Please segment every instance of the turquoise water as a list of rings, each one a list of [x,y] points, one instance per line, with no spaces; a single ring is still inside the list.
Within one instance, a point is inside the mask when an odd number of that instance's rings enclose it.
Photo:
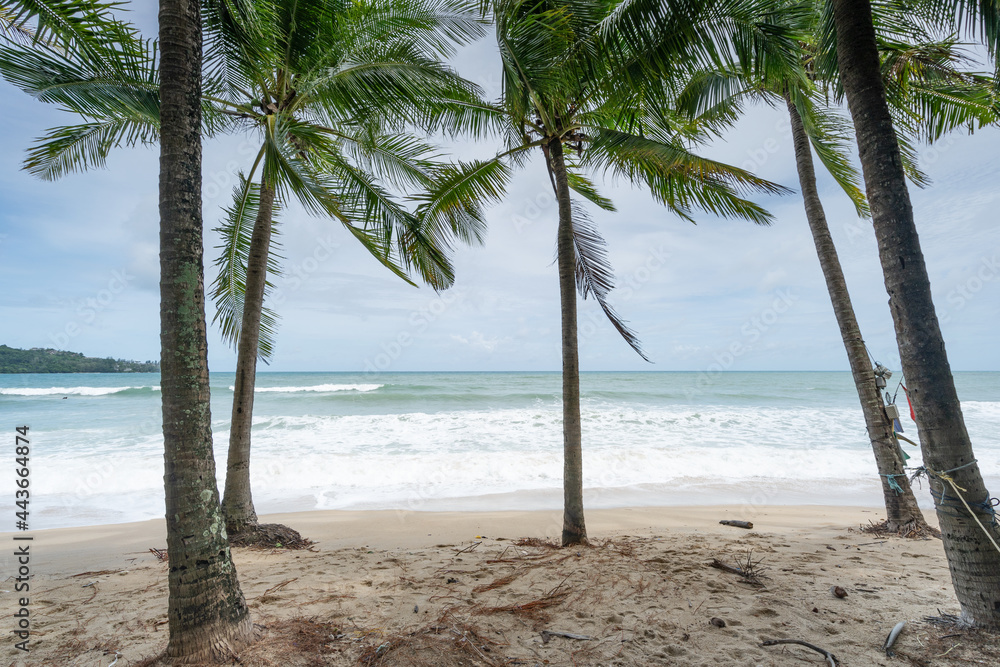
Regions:
[[[258,512],[361,508],[484,509],[559,507],[561,500],[561,381],[558,373],[260,373],[256,395],[251,476]],[[880,492],[857,398],[849,373],[667,373],[585,373],[582,378],[586,502],[590,507],[718,503],[755,504],[787,503],[880,504]],[[162,453],[158,374],[30,375],[0,375],[0,423],[13,439],[15,425],[29,424],[33,441],[32,474],[33,528],[121,522],[162,516]],[[1000,488],[1000,373],[957,373],[956,381],[979,461],[995,494]],[[213,423],[219,472],[223,475],[234,375],[219,373],[211,376]],[[906,417],[903,426],[912,438],[916,426]],[[918,493],[925,504],[930,502],[925,488]],[[915,465],[920,453],[908,447]]]

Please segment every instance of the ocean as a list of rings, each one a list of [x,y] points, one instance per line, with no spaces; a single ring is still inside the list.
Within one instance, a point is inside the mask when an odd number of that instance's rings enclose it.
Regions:
[[[559,373],[259,373],[253,425],[252,485],[257,513],[332,509],[476,510],[561,508],[561,382]],[[771,504],[881,505],[881,493],[859,404],[849,372],[731,372],[714,374],[673,372],[595,372],[582,374],[585,505],[593,508],[650,505],[734,504],[750,507]],[[137,521],[164,516],[159,376],[155,374],[0,375],[0,424],[9,435],[7,488],[13,528],[15,426],[29,425],[31,440],[31,529]],[[1000,493],[1000,372],[968,372],[955,374],[963,409],[980,465],[994,494]],[[233,373],[211,374],[213,428],[220,490],[225,472]],[[916,430],[900,393],[905,433],[915,439]],[[931,506],[926,484],[915,489],[922,506]],[[904,445],[914,466],[921,461],[918,449]]]

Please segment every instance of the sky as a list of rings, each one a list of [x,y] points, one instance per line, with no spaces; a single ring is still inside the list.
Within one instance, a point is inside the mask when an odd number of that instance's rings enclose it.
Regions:
[[[695,224],[679,219],[637,187],[598,180],[619,209],[614,213],[590,210],[607,242],[618,285],[610,299],[637,332],[652,363],[642,361],[615,332],[592,300],[579,302],[581,370],[648,370],[655,371],[848,370],[848,365],[802,208],[786,111],[764,106],[752,109],[733,130],[701,151],[795,190],[791,195],[757,199],[776,217],[769,227],[697,213]],[[456,285],[445,293],[407,285],[380,266],[335,222],[314,218],[293,206],[283,213],[280,224],[284,270],[277,283],[275,309],[281,315],[274,356],[266,371],[472,371],[559,370],[559,305],[555,255],[556,205],[540,156],[514,178],[505,200],[488,211],[489,233],[485,245],[455,249]],[[146,360],[159,358],[157,149],[138,147],[116,151],[106,168],[45,183],[20,169],[26,147],[48,128],[77,121],[0,81],[0,94],[8,106],[0,135],[0,345],[66,349],[91,356]],[[955,370],[1000,370],[1000,229],[995,208],[1000,167],[1000,129],[954,135],[920,151],[921,165],[933,181],[927,189],[910,188],[917,224],[951,364]],[[845,195],[820,171],[820,191],[865,339],[875,359],[898,370],[899,360],[871,223],[858,219]],[[254,138],[234,136],[205,142],[204,193],[206,285],[215,277],[218,236],[212,231],[231,197],[236,170],[249,166]],[[489,39],[464,49],[455,60],[461,73],[493,95],[499,93],[499,60]],[[212,371],[234,371],[236,353],[209,327],[209,364]],[[454,157],[486,158],[498,148],[493,142],[449,144]],[[129,3],[138,8],[129,15],[149,36],[155,34],[155,15],[148,3]]]

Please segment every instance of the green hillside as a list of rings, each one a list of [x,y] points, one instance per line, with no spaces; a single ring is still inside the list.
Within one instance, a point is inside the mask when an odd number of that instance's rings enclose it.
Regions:
[[[76,353],[51,349],[34,348],[27,350],[0,345],[0,373],[114,373],[137,372],[159,372],[159,363],[151,361],[141,362],[119,359],[86,357],[81,353]]]

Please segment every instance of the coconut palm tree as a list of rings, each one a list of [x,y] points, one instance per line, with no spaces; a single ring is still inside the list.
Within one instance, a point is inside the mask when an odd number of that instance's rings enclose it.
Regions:
[[[456,130],[455,100],[473,100],[472,87],[438,62],[438,56],[449,55],[454,44],[481,36],[483,29],[477,13],[461,2],[422,0],[375,4],[328,0],[208,2],[206,16],[208,74],[205,84],[206,97],[217,110],[261,137],[262,143],[249,173],[242,175],[222,231],[223,241],[213,293],[222,333],[238,350],[224,504],[230,534],[253,533],[257,527],[249,476],[252,413],[257,359],[270,357],[276,318],[263,304],[269,288],[267,276],[279,267],[270,246],[276,207],[294,198],[311,212],[338,220],[383,264],[403,279],[410,268],[436,289],[448,288],[455,278],[447,254],[455,235],[465,240],[481,240],[481,220],[474,216],[455,217],[452,226],[430,230],[419,213],[407,210],[382,183],[400,188],[429,186],[440,173],[430,146],[398,129],[404,122]]]
[[[882,78],[875,26],[870,0],[832,0],[829,23],[836,41],[837,64],[856,133],[859,153],[903,370],[915,412],[924,465],[934,497],[944,547],[963,619],[971,624],[1000,629],[1000,538],[989,492],[985,486],[964,421],[932,297],[929,280],[913,217],[900,150]],[[999,17],[990,4],[933,2],[944,16],[960,11],[975,24],[981,25],[995,50]]]
[[[799,178],[808,221],[848,358],[879,472],[890,530],[907,533],[927,527],[905,471],[905,461],[884,404],[851,301],[818,193],[810,145],[863,217],[868,215],[867,203],[858,184],[858,176],[847,156],[845,123],[831,110],[824,110],[823,100],[836,91],[836,80],[816,81],[820,73],[814,66],[819,18],[817,13],[799,14],[793,11],[781,14],[791,20],[803,19],[801,43],[796,45],[802,67],[790,72],[764,72],[752,67],[700,72],[691,79],[679,96],[679,104],[686,113],[719,125],[740,117],[744,100],[758,99],[785,107],[789,114]],[[882,24],[908,26],[906,35],[895,34],[879,40],[883,77],[890,92],[890,106],[903,129],[900,138],[907,175],[920,186],[928,182],[914,162],[916,140],[931,129],[938,133],[976,120],[988,122],[992,113],[987,86],[955,68],[962,58],[953,39],[937,41],[919,25],[899,16],[899,7],[881,7]]]
[[[238,351],[224,502],[229,535],[238,542],[260,539],[249,479],[251,428],[257,359],[270,357],[277,317],[263,305],[269,287],[267,276],[280,270],[279,257],[271,251],[272,226],[281,203],[298,200],[309,212],[337,219],[384,265],[406,281],[409,270],[437,289],[448,288],[455,277],[447,255],[456,238],[471,243],[482,239],[482,219],[474,204],[424,202],[421,210],[409,211],[384,184],[400,188],[426,187],[452,173],[435,160],[433,148],[402,130],[406,124],[452,133],[481,123],[473,87],[437,61],[458,43],[479,36],[483,30],[478,12],[461,0],[410,0],[394,3],[358,3],[341,0],[204,0],[206,64],[202,90],[206,129],[211,132],[246,132],[260,136],[261,146],[248,173],[242,174],[220,231],[223,238],[213,296],[222,334]],[[30,93],[91,119],[87,123],[53,129],[30,149],[25,167],[43,178],[56,178],[69,171],[102,164],[111,149],[124,143],[155,143],[159,124],[154,45],[149,45],[108,74],[72,58],[14,50],[0,51],[0,72]],[[299,536],[285,527],[268,526],[265,537],[286,543]]]
[[[645,359],[637,335],[620,319],[608,300],[614,281],[603,238],[574,193],[602,209],[614,211],[613,203],[601,194],[586,173],[605,173],[647,187],[655,199],[688,220],[694,207],[763,224],[771,218],[763,208],[741,196],[750,192],[776,193],[782,189],[746,172],[691,153],[684,128],[666,111],[656,86],[641,87],[646,62],[681,63],[691,54],[702,56],[715,47],[692,40],[736,25],[753,33],[757,26],[746,16],[726,16],[711,2],[712,11],[689,11],[684,21],[638,22],[639,32],[626,34],[635,16],[608,4],[586,0],[496,0],[491,3],[503,73],[503,96],[489,107],[495,127],[507,144],[495,158],[465,164],[445,186],[452,196],[473,190],[484,199],[500,199],[513,168],[523,166],[533,154],[542,154],[558,206],[556,246],[561,314],[564,470],[563,546],[587,542],[584,515],[576,292],[595,299],[620,334]],[[434,189],[427,196],[445,198]],[[656,31],[655,39],[643,30]],[[638,35],[643,41],[628,41]]]
[[[167,538],[169,561],[168,587],[169,655],[179,663],[204,664],[226,658],[253,637],[253,627],[231,557],[217,488],[212,444],[203,273],[201,197],[201,21],[198,3],[164,0],[160,4],[161,81],[160,132],[161,160],[160,184],[161,358]]]

